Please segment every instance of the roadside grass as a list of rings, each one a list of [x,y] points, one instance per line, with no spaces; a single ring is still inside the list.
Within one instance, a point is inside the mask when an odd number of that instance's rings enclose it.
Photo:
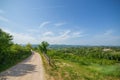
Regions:
[[[47,80],[120,80],[120,66],[119,64],[111,65],[107,65],[93,64],[85,65],[87,64],[82,64],[74,62],[72,62],[69,60],[58,59],[54,59],[56,66],[57,67],[53,67],[49,66],[44,57],[42,57],[43,59],[44,64],[46,72],[46,76]]]

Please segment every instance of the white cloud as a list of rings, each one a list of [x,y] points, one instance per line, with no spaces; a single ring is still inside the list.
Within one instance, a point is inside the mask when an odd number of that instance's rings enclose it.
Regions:
[[[29,43],[34,44],[38,44],[42,41],[47,41],[51,44],[73,44],[88,45],[120,45],[120,36],[112,35],[115,33],[112,31],[108,30],[105,32],[101,34],[97,34],[92,36],[84,34],[83,32],[78,31],[74,32],[70,30],[61,31],[61,32],[48,31],[44,32],[45,31],[41,32],[40,31],[38,32],[36,33],[38,34],[34,33],[34,30],[33,31],[33,33],[29,34],[31,33],[28,34],[28,32],[22,33],[14,32],[9,29],[5,29],[5,27],[1,27],[4,31],[10,33],[12,36],[13,34],[14,39],[12,40],[16,43],[23,44]],[[31,29],[30,31],[32,31]]]
[[[85,36],[87,35],[82,32],[73,32],[72,36],[74,37],[78,37],[76,38]]]
[[[10,21],[6,18],[2,16],[0,16],[0,21],[4,21],[7,22]]]
[[[45,36],[44,35],[41,39],[41,41],[47,41],[52,44],[67,44],[69,40],[70,41],[72,39],[77,38],[79,34],[79,37],[83,35],[83,34],[78,33],[80,34],[77,33],[79,32],[72,32],[71,30],[67,30],[63,32],[60,32],[60,35],[59,32],[56,36],[54,35],[50,36],[52,35],[47,36],[49,35]],[[54,33],[52,32],[52,34],[56,34]],[[51,35],[51,32],[47,32],[50,33]]]
[[[50,31],[43,33],[43,36],[50,36],[54,35],[54,33]]]
[[[53,35],[56,33],[51,32],[47,32],[43,34],[46,34],[42,36],[41,41],[47,41],[52,44],[61,44],[66,41],[69,37],[70,30],[68,30],[64,32],[56,35]]]
[[[62,33],[60,37],[66,39],[70,37],[70,32],[72,31],[68,30],[66,31],[63,33]]]
[[[40,25],[40,28],[44,27],[50,23],[50,21],[44,21],[46,22],[42,22]]]
[[[23,44],[30,43],[34,43],[38,42],[35,37],[25,34],[15,33],[10,33],[14,36],[14,40],[12,40],[16,43]]]
[[[11,30],[2,28],[3,30],[4,31],[12,35],[13,37],[13,42],[20,44],[33,43],[38,43],[37,39],[34,37],[25,33],[20,33],[12,32]]]
[[[53,24],[58,27],[61,26],[65,25],[65,23],[55,23],[57,24]]]
[[[70,39],[74,37],[72,36],[70,36],[74,33],[69,30],[67,30],[61,33],[60,32],[56,33],[55,33],[51,31],[45,32],[40,34],[36,36],[36,32],[35,34],[33,33],[31,34],[33,35],[31,35],[27,33],[22,33],[14,32],[9,29],[2,28],[5,32],[10,33],[12,36],[13,34],[13,40],[15,43],[22,44],[30,43],[33,44],[37,44],[41,42],[42,41],[47,41],[51,44],[63,44],[68,42],[66,41]]]

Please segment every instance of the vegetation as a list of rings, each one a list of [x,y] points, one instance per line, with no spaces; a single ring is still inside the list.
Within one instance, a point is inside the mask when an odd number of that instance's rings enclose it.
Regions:
[[[47,47],[50,45],[45,41],[41,42],[41,43],[38,47],[41,52],[47,54]]]
[[[75,47],[76,46],[68,47],[64,47],[64,46],[59,48],[55,47],[54,48],[48,47],[49,45],[47,42],[43,41],[38,47],[38,49],[40,52],[41,53],[46,71],[46,76],[48,80],[120,80],[120,47],[111,47],[103,46],[99,47],[95,46],[91,47],[83,47],[79,46]],[[16,64],[22,60],[23,60],[29,56],[31,55],[31,53],[30,51],[32,47],[33,46],[29,43],[25,46],[17,45],[19,44],[14,44],[12,41],[13,37],[9,34],[5,32],[0,29],[0,72]],[[51,63],[55,65],[48,65],[51,64]],[[37,49],[36,47],[35,50]],[[49,64],[48,63],[49,61]]]
[[[65,48],[51,49],[51,47],[48,51],[47,55],[51,57],[52,61],[55,63],[55,67],[51,67],[48,65],[47,64],[45,60],[44,61],[44,63],[47,75],[47,79],[50,80],[83,80],[120,80],[120,47],[68,47],[70,48]],[[44,57],[42,58],[44,59]]]
[[[27,46],[21,46],[17,44],[15,44],[12,42],[12,38],[13,39],[11,35],[5,32],[0,29],[0,72],[16,64],[22,60],[23,60],[29,56],[31,55],[30,48]]]
[[[39,44],[38,47],[39,51],[42,53],[49,64],[50,65],[51,65],[51,61],[49,56],[47,54],[48,49],[47,49],[49,45],[46,41],[42,41],[44,42],[41,42],[40,46]]]

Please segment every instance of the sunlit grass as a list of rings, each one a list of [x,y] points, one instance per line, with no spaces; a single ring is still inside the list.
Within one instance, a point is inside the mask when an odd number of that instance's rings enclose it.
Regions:
[[[101,75],[108,76],[120,77],[120,65],[116,64],[117,65],[102,65],[94,64],[92,65],[86,67],[86,68],[93,72],[97,72],[101,74]]]
[[[49,77],[53,76],[52,77],[51,79],[49,78],[48,80],[57,80],[55,79],[60,80],[120,80],[119,77],[120,79],[120,74],[118,70],[120,70],[119,66],[120,68],[120,66],[116,64],[117,65],[101,65],[97,64],[83,65],[78,63],[72,62],[68,60],[58,59],[55,60],[55,61],[57,68],[53,68],[49,66],[50,67],[46,69],[49,76]]]
[[[47,76],[47,80],[120,80],[120,62],[117,60],[109,59],[105,58],[101,58],[86,56],[82,56],[70,53],[65,53],[61,51],[63,50],[54,52],[54,50],[50,50],[52,51],[47,53],[49,54],[46,54],[52,58],[50,59],[54,61],[56,66],[54,67],[49,66],[46,62],[44,63],[45,65],[46,72]],[[97,57],[97,53],[93,53],[96,54]],[[78,50],[77,48],[76,50]],[[72,52],[74,53],[74,51]],[[90,54],[92,54],[91,52]]]

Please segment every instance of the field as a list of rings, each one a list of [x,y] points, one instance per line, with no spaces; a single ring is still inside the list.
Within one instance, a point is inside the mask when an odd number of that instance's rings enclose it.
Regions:
[[[47,76],[46,74],[47,80],[120,80],[120,51],[119,47],[109,47],[109,50],[108,47],[75,47],[77,48],[74,47],[70,48],[65,48],[53,49],[49,49],[48,53],[47,54],[51,59],[51,64],[54,64],[51,66],[50,67],[46,61],[45,57],[43,57],[44,63],[44,65],[46,70]]]

